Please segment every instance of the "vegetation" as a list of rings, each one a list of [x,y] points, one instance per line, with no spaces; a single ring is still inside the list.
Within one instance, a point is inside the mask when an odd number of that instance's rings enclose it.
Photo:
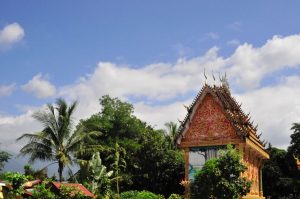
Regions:
[[[94,194],[99,196],[103,198],[109,198],[111,194],[110,192],[111,188],[111,179],[110,179],[113,173],[113,171],[107,171],[107,170],[106,166],[102,165],[102,160],[101,160],[99,152],[96,152],[92,157],[88,164],[88,169],[90,173],[89,182],[88,187],[92,192]]]
[[[164,196],[160,195],[157,195],[151,192],[147,191],[127,191],[129,192],[124,192],[120,195],[120,199],[164,199]]]
[[[104,164],[108,170],[114,171],[112,185],[113,192],[123,192],[129,190],[147,190],[168,196],[172,193],[182,193],[183,189],[179,184],[184,175],[184,163],[181,151],[169,148],[171,144],[170,140],[162,130],[156,130],[137,118],[133,114],[133,106],[116,98],[112,98],[108,96],[104,96],[100,99],[101,111],[97,114],[93,115],[89,118],[85,120],[81,120],[77,127],[86,129],[87,132],[96,131],[101,132],[101,135],[95,136],[94,139],[82,141],[84,145],[93,145],[95,142],[102,146],[99,150]],[[87,179],[84,174],[86,171],[86,166],[81,166],[79,173],[79,181],[83,183]],[[80,153],[76,158],[87,160],[91,159],[92,153]]]
[[[33,188],[32,197],[31,195],[30,199],[56,199],[57,196],[49,189],[51,188],[47,188],[45,183],[41,183],[41,184],[35,186],[34,190]]]
[[[69,105],[62,99],[58,99],[55,105],[48,104],[45,110],[33,113],[33,117],[43,124],[43,129],[39,132],[22,135],[18,140],[27,140],[27,144],[20,150],[20,155],[29,155],[30,162],[37,160],[48,161],[58,164],[59,181],[63,180],[63,172],[65,168],[74,163],[79,164],[79,170],[68,180],[83,184],[99,198],[104,199],[112,198],[117,199],[161,199],[165,198],[172,199],[180,199],[184,187],[179,184],[184,177],[184,163],[182,151],[177,149],[175,141],[178,134],[178,127],[176,123],[170,122],[165,124],[166,130],[155,129],[135,116],[133,106],[116,98],[105,95],[100,100],[101,108],[98,113],[80,121],[74,129],[72,116],[78,103],[74,102]],[[191,184],[191,198],[205,198],[234,199],[247,194],[250,189],[251,183],[244,178],[240,177],[240,173],[244,172],[246,168],[241,162],[239,154],[230,146],[218,159],[212,159],[206,162],[202,170],[198,171],[194,180]],[[269,145],[268,150],[270,158],[263,167],[263,182],[264,194],[272,198],[287,197],[292,194],[294,198],[299,197],[300,183],[300,173],[297,169],[295,158],[300,159],[300,123],[294,123],[292,127],[291,144],[287,150],[278,149]],[[29,165],[24,165],[24,174],[9,172],[3,175],[7,181],[11,183],[12,187],[9,192],[11,198],[22,195],[24,191],[22,185],[26,179],[45,179],[47,175],[47,167],[36,170]],[[35,187],[32,198],[84,198],[81,192],[69,187],[63,187],[59,195],[52,192],[44,183]],[[4,151],[0,152],[0,171],[11,156]]]
[[[76,108],[77,102],[73,102],[69,107],[66,102],[62,99],[58,99],[56,102],[56,106],[49,104],[47,105],[47,109],[43,111],[35,112],[33,115],[34,118],[43,124],[44,128],[41,132],[30,134],[24,134],[16,140],[28,139],[28,143],[20,150],[20,155],[30,155],[29,161],[34,162],[35,160],[50,161],[56,161],[58,164],[58,168],[59,180],[62,182],[63,178],[62,174],[65,167],[72,163],[72,153],[76,151],[82,139],[87,134],[84,134],[79,130],[75,132],[72,132],[72,116]]]
[[[291,141],[287,151],[279,148],[272,147],[270,143],[267,149],[270,155],[270,159],[265,162],[263,169],[263,190],[265,195],[275,199],[282,197],[288,197],[291,195],[296,199],[300,194],[300,173],[297,167],[295,158],[300,158],[300,123],[294,123],[292,126],[293,133],[291,135]]]
[[[8,181],[11,185],[11,188],[9,188],[8,195],[9,198],[14,199],[20,196],[24,193],[24,190],[22,186],[25,181],[26,183],[27,178],[28,177],[20,173],[16,172],[6,172],[4,176],[4,179]]]
[[[241,177],[240,174],[246,170],[246,166],[241,162],[240,156],[236,150],[231,147],[233,146],[228,146],[226,150],[222,152],[219,158],[215,159],[211,159],[207,161],[202,169],[196,174],[195,179],[191,184],[191,199],[205,199],[209,198],[214,199],[237,199],[247,194],[250,190],[251,182],[247,181],[245,177]]]
[[[5,163],[8,162],[8,161],[11,157],[12,155],[5,151],[0,151],[0,173],[4,167]]]

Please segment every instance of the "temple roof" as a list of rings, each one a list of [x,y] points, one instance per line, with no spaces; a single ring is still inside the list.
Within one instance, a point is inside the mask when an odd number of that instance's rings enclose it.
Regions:
[[[181,139],[184,135],[186,128],[188,128],[188,124],[191,120],[195,111],[198,105],[204,98],[208,93],[212,95],[216,102],[218,102],[223,110],[228,120],[229,120],[239,136],[242,138],[249,138],[261,148],[264,149],[265,143],[260,140],[260,135],[257,134],[257,126],[254,126],[249,115],[244,113],[241,108],[241,104],[238,104],[236,100],[232,96],[230,92],[229,88],[225,83],[219,86],[215,86],[217,85],[211,86],[206,84],[200,91],[190,106],[186,107],[188,112],[184,120],[181,124],[179,131],[180,132],[177,141],[178,145],[181,141]]]

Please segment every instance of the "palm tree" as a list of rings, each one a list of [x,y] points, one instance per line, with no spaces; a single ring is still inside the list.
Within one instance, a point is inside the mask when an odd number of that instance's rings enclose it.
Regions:
[[[58,163],[59,180],[62,181],[63,177],[62,174],[65,167],[73,163],[72,158],[72,154],[79,148],[80,142],[87,134],[79,130],[72,133],[72,129],[73,123],[72,116],[74,112],[77,105],[76,100],[69,107],[65,100],[61,99],[57,99],[55,107],[51,104],[47,104],[46,110],[35,112],[32,116],[43,125],[43,131],[30,134],[24,134],[16,140],[28,139],[28,143],[20,150],[20,155],[30,155],[29,162],[33,163],[33,162],[37,160],[48,161],[54,161],[54,163]]]
[[[169,122],[165,123],[165,127],[167,128],[167,133],[166,131],[167,136],[169,139],[173,148],[177,147],[176,146],[176,140],[178,133],[178,128],[177,124],[171,121],[172,122]]]

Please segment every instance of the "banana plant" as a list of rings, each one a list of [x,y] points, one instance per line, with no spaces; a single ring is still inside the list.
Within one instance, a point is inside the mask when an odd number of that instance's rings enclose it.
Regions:
[[[110,190],[111,179],[110,179],[113,174],[113,171],[107,171],[107,168],[102,163],[99,152],[95,152],[97,153],[93,154],[92,159],[89,161],[88,166],[90,174],[90,180],[91,186],[90,188],[92,192],[96,195],[101,195],[105,198],[106,197],[108,197]]]

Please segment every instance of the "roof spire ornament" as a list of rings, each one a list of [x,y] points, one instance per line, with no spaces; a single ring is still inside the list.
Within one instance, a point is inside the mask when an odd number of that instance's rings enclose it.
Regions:
[[[206,86],[207,77],[205,71],[205,67],[204,69],[204,74],[205,80],[205,84]]]
[[[212,75],[214,82],[214,87],[215,85],[215,79],[216,81],[214,74],[213,69],[212,71]]]
[[[221,82],[221,86],[222,86],[227,89],[230,90],[230,89],[227,77],[226,73],[225,71],[225,75],[223,77],[222,76],[220,80]]]

